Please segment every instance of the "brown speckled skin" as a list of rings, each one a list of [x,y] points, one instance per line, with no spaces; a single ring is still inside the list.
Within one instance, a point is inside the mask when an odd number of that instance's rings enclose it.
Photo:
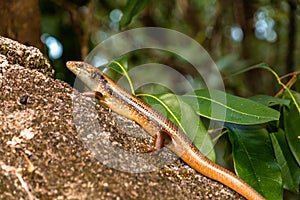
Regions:
[[[249,200],[263,200],[264,198],[250,186],[230,171],[214,163],[201,154],[201,152],[195,147],[182,130],[178,128],[175,124],[145,103],[140,99],[132,95],[120,87],[113,81],[96,68],[84,62],[71,61],[67,62],[67,67],[76,75],[93,91],[92,96],[96,97],[103,104],[115,112],[128,118],[131,119],[139,124],[150,134],[157,139],[159,134],[168,134],[170,141],[165,145],[175,153],[190,166],[202,174],[210,178],[220,182],[237,192]]]

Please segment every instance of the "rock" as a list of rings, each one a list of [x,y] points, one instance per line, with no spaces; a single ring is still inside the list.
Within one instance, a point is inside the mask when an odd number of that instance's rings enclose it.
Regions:
[[[37,48],[23,45],[13,40],[0,36],[0,52],[1,58],[2,60],[6,60],[9,64],[18,64],[26,68],[33,69],[35,69],[44,74],[51,77],[54,77],[54,71],[51,66],[49,62]]]

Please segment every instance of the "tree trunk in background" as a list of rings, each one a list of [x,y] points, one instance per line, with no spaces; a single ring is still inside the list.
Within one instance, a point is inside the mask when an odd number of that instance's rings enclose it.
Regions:
[[[296,19],[295,21],[296,16],[297,2],[290,0],[288,1],[289,7],[289,21],[288,40],[288,44],[286,54],[286,73],[290,73],[294,71],[295,70],[294,65],[294,55],[296,44],[296,36],[295,38],[296,30]]]
[[[246,0],[240,1],[242,0],[233,0],[233,4],[234,10],[235,19],[241,27],[243,31],[244,35],[244,37],[242,41],[242,57],[246,59],[250,59],[251,57],[251,50],[249,47],[251,44],[254,38],[253,31],[253,19],[255,11],[255,7],[252,6],[254,5]]]
[[[240,0],[233,0],[233,7],[235,19],[242,29],[244,34],[244,37],[242,41],[241,54],[242,60],[248,61],[250,66],[256,64],[260,62],[264,62],[264,60],[256,60],[257,56],[257,51],[252,50],[258,48],[256,45],[257,41],[254,34],[254,15],[257,10],[257,6],[254,1]],[[261,69],[255,69],[245,73],[245,79],[250,93],[258,93],[273,94],[273,90],[271,86],[272,82],[270,79],[271,78],[270,74],[266,71]]]
[[[43,46],[40,39],[41,33],[41,18],[39,6],[39,0],[13,0],[11,1],[0,1],[0,35],[16,40],[24,44],[33,45],[43,51]]]

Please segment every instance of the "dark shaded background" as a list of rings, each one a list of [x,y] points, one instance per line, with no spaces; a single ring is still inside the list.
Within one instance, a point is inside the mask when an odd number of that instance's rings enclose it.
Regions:
[[[207,50],[223,73],[227,90],[242,96],[247,96],[260,93],[274,95],[279,89],[273,77],[269,72],[262,70],[253,70],[231,78],[232,74],[257,63],[266,62],[280,75],[299,70],[300,60],[300,36],[299,32],[300,10],[299,1],[295,0],[280,1],[274,0],[270,1],[260,0],[251,1],[241,0],[208,1],[186,0],[169,1],[147,0],[119,0],[115,1],[101,0],[30,0],[26,1],[17,0],[13,1],[0,1],[0,35],[14,39],[26,44],[36,46],[48,55],[56,71],[56,77],[71,83],[74,78],[65,67],[65,62],[69,60],[83,60],[94,47],[106,38],[121,31],[139,27],[154,26],[168,28],[179,31],[198,41]],[[189,71],[183,67],[189,63],[179,63],[178,59],[152,58],[156,62],[174,66],[179,65],[183,73],[189,74]],[[63,51],[61,56],[51,56],[50,43],[46,42],[47,38],[62,45]],[[142,64],[147,59],[154,57],[152,52],[134,54],[134,59],[129,60],[129,64],[137,60]],[[118,13],[122,14],[118,22],[118,18]]]

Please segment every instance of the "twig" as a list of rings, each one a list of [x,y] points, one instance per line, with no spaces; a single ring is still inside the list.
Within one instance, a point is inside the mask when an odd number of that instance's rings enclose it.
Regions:
[[[299,76],[300,75],[300,71],[294,71],[296,72],[289,73],[284,75],[280,77],[280,81],[281,80],[290,76],[295,76],[293,75]]]
[[[286,89],[291,87],[296,81],[299,75],[300,75],[300,71],[298,71],[296,72],[290,73],[285,75],[281,77],[280,76],[280,80],[281,80],[287,77],[292,76],[292,77],[284,86],[283,84],[283,88],[274,96],[277,97],[278,97],[282,95]]]

